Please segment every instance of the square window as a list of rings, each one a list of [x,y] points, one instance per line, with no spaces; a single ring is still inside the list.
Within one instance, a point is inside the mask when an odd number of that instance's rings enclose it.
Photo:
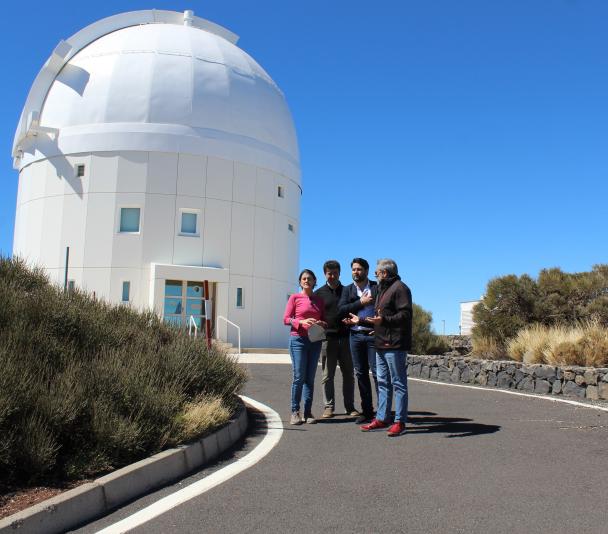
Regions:
[[[198,234],[197,227],[197,213],[187,212],[183,211],[181,214],[181,229],[179,233],[189,235],[194,235]]]
[[[121,208],[120,217],[120,232],[133,233],[139,232],[140,228],[140,208],[134,208]]]
[[[278,197],[280,198],[284,198],[285,194],[284,187],[281,185],[279,185],[277,191]]]
[[[238,287],[240,288],[236,288],[236,307],[239,308],[244,308],[243,299],[243,288]]]
[[[81,178],[85,176],[85,165],[83,164],[77,164],[75,167],[75,173],[76,177]]]
[[[122,302],[129,302],[130,300],[130,281],[123,281],[122,284]]]

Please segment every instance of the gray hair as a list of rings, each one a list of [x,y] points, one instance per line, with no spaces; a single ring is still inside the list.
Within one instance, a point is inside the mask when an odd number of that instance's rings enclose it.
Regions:
[[[394,276],[398,275],[398,269],[397,265],[394,260],[387,258],[377,260],[377,265],[376,269],[380,271],[386,271],[389,276]]]

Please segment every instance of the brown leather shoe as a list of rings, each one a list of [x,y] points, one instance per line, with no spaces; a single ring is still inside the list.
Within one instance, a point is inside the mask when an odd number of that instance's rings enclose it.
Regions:
[[[334,412],[333,408],[329,407],[326,407],[323,412],[322,414],[322,418],[326,419],[335,417],[334,416]]]

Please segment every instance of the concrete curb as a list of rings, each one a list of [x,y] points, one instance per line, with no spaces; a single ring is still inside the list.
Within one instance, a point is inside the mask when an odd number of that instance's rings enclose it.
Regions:
[[[164,451],[73,489],[0,520],[0,534],[16,532],[23,534],[51,534],[63,532],[101,516],[124,503],[182,477],[207,463],[211,462],[237,442],[246,433],[248,422],[246,407],[242,404],[234,418],[218,431],[190,444]]]

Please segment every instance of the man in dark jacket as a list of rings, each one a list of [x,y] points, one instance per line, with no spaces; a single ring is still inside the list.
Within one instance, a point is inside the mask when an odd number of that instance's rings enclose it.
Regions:
[[[378,385],[379,391],[377,416],[371,423],[361,426],[361,430],[370,431],[388,429],[388,436],[392,437],[404,434],[407,417],[408,398],[407,377],[407,351],[411,349],[412,335],[412,298],[410,289],[400,280],[396,263],[390,259],[382,259],[377,262],[376,274],[379,284],[379,290],[375,305],[376,314],[364,320],[374,326],[376,347]],[[390,426],[393,389],[395,398],[395,422]]]
[[[354,258],[351,263],[352,276],[354,283],[344,288],[338,307],[338,312],[350,329],[350,346],[355,374],[361,399],[362,414],[354,421],[358,424],[371,421],[374,415],[371,384],[369,374],[371,369],[377,393],[378,389],[376,374],[376,350],[374,344],[374,330],[373,325],[365,321],[366,318],[374,316],[374,304],[377,293],[377,283],[368,279],[369,265],[364,258]]]
[[[326,339],[323,343],[321,355],[324,411],[322,417],[327,418],[333,417],[335,409],[335,396],[334,379],[337,365],[340,366],[342,377],[342,389],[344,406],[348,415],[359,415],[354,406],[354,385],[353,366],[349,343],[349,331],[347,326],[343,324],[338,314],[338,304],[344,288],[339,279],[341,267],[337,260],[327,260],[322,267],[327,283],[314,292],[325,302],[325,319],[328,324],[326,331]]]

